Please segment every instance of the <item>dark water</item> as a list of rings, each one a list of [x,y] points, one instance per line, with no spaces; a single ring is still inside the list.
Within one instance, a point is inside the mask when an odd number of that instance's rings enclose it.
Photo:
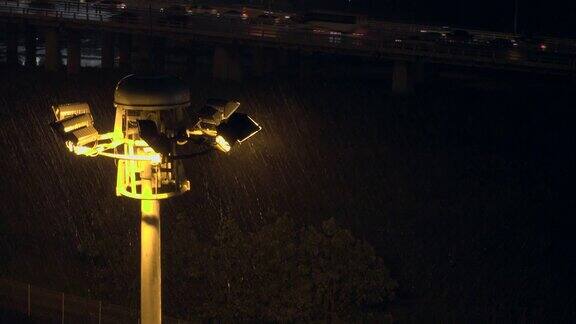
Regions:
[[[303,223],[317,223],[332,216],[359,236],[369,241],[386,261],[401,286],[400,299],[415,307],[426,302],[466,314],[469,321],[538,318],[550,318],[551,310],[569,319],[573,299],[562,299],[556,284],[564,284],[568,269],[569,234],[554,231],[559,226],[572,224],[565,207],[574,162],[572,116],[570,83],[536,76],[512,75],[484,75],[490,82],[481,78],[445,79],[425,85],[413,98],[395,98],[388,93],[386,80],[367,78],[316,78],[245,82],[241,84],[216,84],[199,77],[189,77],[195,107],[211,96],[224,96],[242,102],[242,110],[251,114],[264,127],[262,132],[227,156],[213,154],[185,162],[192,189],[187,194],[163,203],[163,235],[165,304],[169,313],[183,313],[174,306],[187,289],[181,281],[187,241],[193,236],[209,240],[223,217],[233,216],[249,231],[285,214]],[[51,120],[50,104],[85,100],[91,105],[99,130],[111,129],[113,117],[112,97],[114,85],[122,75],[88,72],[81,77],[1,70],[0,101],[1,193],[2,245],[6,254],[0,268],[5,275],[65,291],[88,294],[127,305],[137,306],[138,290],[139,233],[138,202],[114,196],[115,170],[113,161],[72,156],[53,137],[48,124]]]

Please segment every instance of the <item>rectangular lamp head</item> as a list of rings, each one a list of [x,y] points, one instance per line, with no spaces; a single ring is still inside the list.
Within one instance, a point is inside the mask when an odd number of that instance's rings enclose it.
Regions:
[[[100,138],[98,132],[93,126],[94,122],[90,110],[88,103],[71,103],[69,104],[65,104],[53,106],[52,107],[55,117],[55,121],[50,124],[52,128],[67,145],[79,146],[83,146],[96,141]]]
[[[258,132],[262,129],[255,121],[246,114],[240,113],[233,113],[231,116],[217,127],[217,131],[218,135],[222,136],[228,143],[232,144],[236,142],[241,143],[249,138]]]
[[[54,113],[57,121],[61,121],[70,117],[78,115],[87,114],[91,114],[90,108],[87,103],[67,103],[69,104],[64,104],[53,106],[52,107]]]
[[[67,133],[83,127],[93,126],[93,121],[92,117],[89,113],[85,113],[80,115],[74,116],[60,121],[55,123],[56,127],[57,127],[63,132]]]
[[[222,122],[227,119],[237,110],[241,103],[238,102],[222,100],[223,99],[208,99],[206,105],[200,110],[199,114],[202,121],[203,122],[214,125],[218,125]]]
[[[77,146],[83,146],[90,143],[97,141],[99,137],[98,131],[92,126],[83,127],[73,131],[67,136],[69,140]]]

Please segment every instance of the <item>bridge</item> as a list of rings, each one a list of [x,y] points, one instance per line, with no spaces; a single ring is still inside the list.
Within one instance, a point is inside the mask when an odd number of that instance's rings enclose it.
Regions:
[[[254,67],[263,74],[271,66],[277,65],[278,57],[288,53],[325,53],[331,55],[355,56],[394,62],[393,75],[393,89],[399,92],[407,91],[423,65],[432,64],[455,65],[551,74],[573,74],[576,70],[576,41],[550,38],[547,42],[556,46],[548,50],[514,42],[514,35],[481,31],[466,31],[472,38],[466,41],[443,38],[439,39],[425,39],[421,31],[439,27],[379,21],[370,22],[366,31],[361,34],[330,32],[315,30],[303,24],[273,24],[231,17],[211,15],[187,15],[185,19],[167,19],[156,10],[144,9],[105,10],[86,3],[60,1],[44,7],[32,6],[29,2],[0,0],[0,22],[4,24],[6,33],[7,57],[9,64],[17,61],[17,51],[18,35],[25,34],[26,64],[35,64],[36,34],[43,33],[45,40],[46,54],[45,67],[49,70],[58,70],[61,64],[60,49],[60,38],[65,38],[68,52],[67,69],[70,73],[77,73],[80,68],[80,33],[102,33],[102,67],[110,68],[114,65],[115,47],[118,51],[119,66],[130,66],[135,46],[129,44],[148,44],[158,65],[162,65],[163,45],[167,39],[185,44],[204,44],[213,47],[213,74],[215,78],[237,80],[242,77],[239,48],[253,50]],[[495,39],[512,41],[511,46],[494,46]]]

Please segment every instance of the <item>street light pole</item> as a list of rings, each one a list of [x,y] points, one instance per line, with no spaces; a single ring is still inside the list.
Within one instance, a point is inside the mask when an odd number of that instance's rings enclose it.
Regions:
[[[155,180],[152,171],[151,163],[147,161],[141,162],[143,168],[141,174],[140,172],[143,199],[141,201],[141,303],[141,324],[161,324],[161,244],[160,201],[156,199],[151,199],[153,193]]]
[[[117,169],[116,195],[141,200],[141,311],[140,324],[161,324],[162,319],[161,296],[161,244],[160,201],[190,191],[190,182],[186,179],[182,159],[198,154],[177,154],[176,146],[198,143],[227,153],[234,144],[243,142],[261,130],[260,126],[246,114],[235,112],[241,103],[211,98],[198,113],[199,118],[188,120],[184,114],[189,107],[191,95],[188,86],[177,78],[165,76],[141,76],[129,75],[118,83],[114,96],[116,114],[113,131],[101,135],[96,128],[88,103],[72,103],[52,106],[56,120],[50,126],[73,154],[91,157],[101,156],[116,159]]]

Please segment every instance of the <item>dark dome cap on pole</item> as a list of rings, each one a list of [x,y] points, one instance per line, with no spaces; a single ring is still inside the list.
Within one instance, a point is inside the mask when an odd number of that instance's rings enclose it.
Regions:
[[[190,91],[187,85],[180,79],[176,77],[163,75],[159,76],[139,75],[128,75],[118,82],[114,95],[114,102],[115,106],[130,110],[168,110],[182,107],[186,107],[190,105]]]

